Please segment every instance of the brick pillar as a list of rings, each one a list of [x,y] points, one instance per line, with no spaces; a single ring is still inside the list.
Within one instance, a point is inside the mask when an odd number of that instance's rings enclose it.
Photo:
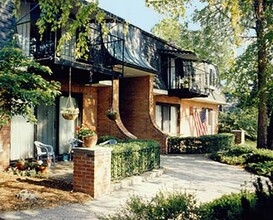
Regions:
[[[10,125],[8,125],[6,126],[0,127],[0,171],[2,171],[8,168],[10,164]]]
[[[111,149],[106,147],[99,147],[97,146],[93,148],[78,148],[74,150],[74,155],[73,162],[74,160],[73,183],[73,190],[83,192],[89,194],[94,198],[110,193],[111,173]]]
[[[245,142],[245,131],[243,130],[232,130],[231,133],[234,134],[235,138],[235,144],[244,144]]]

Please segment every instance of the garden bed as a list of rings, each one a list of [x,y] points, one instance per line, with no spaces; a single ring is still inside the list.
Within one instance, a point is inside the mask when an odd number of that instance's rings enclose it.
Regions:
[[[72,203],[81,203],[91,199],[89,195],[83,193],[77,192],[72,191],[73,188],[72,183],[54,179],[26,177],[18,176],[2,172],[0,172],[0,201],[3,201],[0,207],[0,212],[21,210],[30,209],[45,208],[49,208],[67,204]],[[18,195],[23,192],[31,193],[34,197],[33,199],[29,199],[23,200],[22,198],[18,198]]]

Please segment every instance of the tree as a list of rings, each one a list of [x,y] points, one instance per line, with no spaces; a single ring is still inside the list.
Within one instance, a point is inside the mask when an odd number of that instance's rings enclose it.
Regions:
[[[256,70],[255,72],[257,81],[258,107],[258,120],[257,147],[263,148],[267,148],[267,135],[268,113],[267,105],[268,101],[267,93],[268,91],[268,81],[269,75],[268,70],[269,62],[272,56],[270,48],[273,40],[273,12],[272,1],[262,0],[202,0],[201,2],[205,2],[208,4],[196,13],[195,21],[199,21],[201,23],[201,27],[207,30],[211,29],[213,26],[213,31],[221,36],[224,36],[232,42],[239,46],[252,33],[252,44],[257,46],[257,50],[255,54],[257,62]],[[185,14],[186,3],[195,2],[187,0],[182,1],[178,0],[156,1],[150,0],[146,0],[146,4],[153,7],[158,11],[162,13],[170,13],[176,17]],[[177,3],[180,8],[176,7],[172,7]],[[254,29],[254,33],[250,31]]]
[[[8,123],[12,116],[17,115],[23,115],[29,122],[36,122],[36,119],[33,110],[36,106],[42,103],[45,104],[54,104],[56,96],[59,95],[60,84],[55,81],[48,81],[42,77],[42,74],[52,74],[51,70],[47,67],[40,64],[26,57],[20,49],[16,48],[4,48],[0,50],[0,123],[0,127]]]
[[[187,22],[185,25],[175,18],[164,18],[160,23],[155,25],[152,29],[152,32],[157,36],[165,40],[174,44],[183,49],[187,50],[191,50],[195,52],[198,56],[200,60],[207,60],[218,66],[220,72],[223,72],[230,68],[234,62],[235,55],[234,53],[233,46],[230,42],[219,37],[211,31],[205,29],[195,30],[190,30]]]

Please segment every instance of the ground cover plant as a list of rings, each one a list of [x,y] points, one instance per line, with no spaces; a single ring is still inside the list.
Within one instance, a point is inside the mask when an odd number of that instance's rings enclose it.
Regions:
[[[255,174],[261,175],[265,176],[270,177],[272,172],[273,172],[273,151],[268,149],[257,149],[253,144],[249,143],[248,143],[244,145],[235,145],[223,151],[221,151],[215,152],[209,155],[210,158],[217,161],[232,165],[238,165],[243,167],[247,170]]]

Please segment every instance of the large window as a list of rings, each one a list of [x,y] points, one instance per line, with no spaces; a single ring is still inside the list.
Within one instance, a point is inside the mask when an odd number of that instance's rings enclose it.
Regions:
[[[187,81],[189,85],[189,80],[195,76],[193,75],[195,75],[193,66],[192,61],[187,61],[177,58],[168,58],[168,88],[171,89],[180,89],[185,87],[185,82]],[[189,86],[188,84],[187,87]]]
[[[159,128],[164,132],[166,133],[175,135],[179,133],[179,122],[178,124],[179,118],[179,106],[177,105],[171,105],[159,103],[157,103],[156,106],[156,123]]]

